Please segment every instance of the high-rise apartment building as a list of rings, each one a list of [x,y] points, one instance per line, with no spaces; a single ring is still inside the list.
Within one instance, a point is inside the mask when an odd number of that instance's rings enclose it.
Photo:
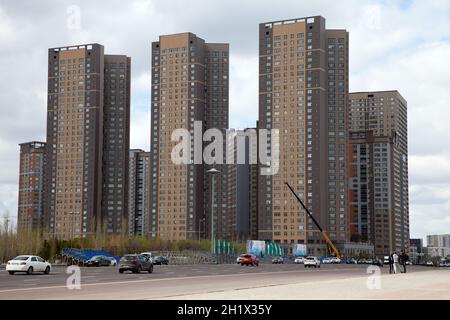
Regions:
[[[140,236],[148,236],[149,234],[150,197],[150,165],[151,157],[150,153],[140,149],[133,149],[129,151],[129,184],[128,207],[128,219],[129,237]]]
[[[226,135],[226,131],[229,127],[229,44],[221,43],[205,43],[205,81],[206,89],[205,96],[206,100],[205,117],[205,130],[212,129],[217,129],[221,131],[223,138]],[[231,183],[229,169],[229,165],[215,164],[211,165],[205,164],[204,169],[204,210],[203,215],[200,221],[200,230],[208,230],[203,236],[209,238],[211,234],[211,207],[214,202],[214,215],[215,239],[231,239],[232,235],[233,224],[236,223],[229,215],[229,205],[227,189]],[[214,167],[218,172],[213,179],[211,174],[207,172]],[[223,142],[222,151],[226,149],[226,142],[224,138]],[[222,158],[222,162],[225,163],[225,153]],[[212,188],[213,181],[214,183],[214,195]],[[206,223],[203,227],[201,223]],[[210,142],[206,141],[206,145]]]
[[[258,177],[257,150],[257,130],[254,128],[249,128],[242,130],[230,130],[228,135],[227,148],[227,155],[229,159],[226,166],[228,175],[227,192],[221,195],[227,202],[227,207],[228,211],[226,215],[227,219],[224,230],[224,238],[235,241],[238,240],[256,239],[257,235],[257,181]]]
[[[104,100],[103,115],[104,119],[103,124],[103,182],[102,191],[102,229],[107,233],[125,233],[127,228],[128,196],[128,184],[130,121],[130,75],[131,59],[124,55],[105,55],[104,60]]]
[[[48,60],[48,97],[45,202],[44,210],[46,231],[50,237],[65,239],[87,236],[96,232],[114,233],[125,230],[127,202],[127,181],[129,130],[130,59],[125,56],[105,56],[103,46],[96,44],[82,45],[49,49]]]
[[[151,121],[152,192],[150,226],[151,235],[166,239],[196,239],[200,237],[200,230],[208,230],[210,216],[205,216],[205,203],[204,194],[208,198],[210,183],[202,164],[179,165],[172,162],[171,156],[173,147],[178,143],[170,140],[174,129],[187,129],[191,135],[191,152],[190,159],[194,160],[194,121],[200,121],[201,132],[208,128],[217,127],[220,131],[228,126],[228,44],[209,44],[192,33],[182,33],[160,36],[159,41],[152,43],[152,82]],[[216,179],[216,192],[221,192],[223,184],[222,173]],[[222,204],[217,201],[214,206],[221,209],[214,215],[220,217]]]
[[[366,92],[350,93],[349,126],[349,227],[352,239],[367,240],[373,244],[376,255],[384,255],[396,250],[406,250],[409,239],[408,163],[407,134],[407,102],[397,91],[382,91],[380,92]]]
[[[448,234],[444,234],[442,235],[427,235],[427,246],[430,247],[450,247],[450,235]]]
[[[288,245],[294,243],[304,243],[317,248],[318,252],[326,252],[326,245],[320,233],[284,184],[288,181],[333,241],[344,242],[348,240],[347,219],[347,142],[348,76],[348,31],[326,29],[324,17],[317,16],[305,18],[262,23],[259,29],[259,129],[279,129],[279,141],[273,141],[275,146],[279,146],[279,172],[271,176],[259,176],[258,238]]]
[[[40,231],[43,223],[43,197],[44,175],[44,165],[45,143],[34,141],[20,144],[20,160],[19,183],[18,210],[18,217],[17,226],[18,232],[25,231],[36,230]]]

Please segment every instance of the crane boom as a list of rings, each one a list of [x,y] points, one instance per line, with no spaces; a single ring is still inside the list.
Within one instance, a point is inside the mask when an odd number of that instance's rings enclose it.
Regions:
[[[338,250],[329,238],[327,234],[322,228],[317,221],[312,215],[308,209],[301,200],[293,189],[289,184],[290,183],[285,182],[285,183],[297,199],[299,203],[300,203],[314,223],[321,233],[324,239],[331,249],[336,256],[336,257],[340,258],[341,256]]]

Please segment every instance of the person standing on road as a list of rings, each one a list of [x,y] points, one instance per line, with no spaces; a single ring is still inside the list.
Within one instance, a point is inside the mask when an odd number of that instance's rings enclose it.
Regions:
[[[394,269],[393,265],[394,263],[393,258],[393,254],[392,252],[389,256],[388,263],[389,261],[389,273],[392,274],[394,270],[393,267]]]
[[[406,264],[409,259],[409,256],[402,250],[401,249],[400,258],[400,262],[403,267],[403,271],[400,272],[405,273],[406,273]]]
[[[394,251],[393,256],[393,262],[394,274],[398,273],[397,272],[397,267],[399,270],[399,256],[398,256],[396,251]]]

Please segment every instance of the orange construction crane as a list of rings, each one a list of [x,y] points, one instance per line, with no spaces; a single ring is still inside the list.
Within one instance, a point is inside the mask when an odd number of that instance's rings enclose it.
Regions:
[[[322,228],[316,220],[312,215],[308,209],[301,200],[293,189],[289,184],[290,183],[285,182],[285,183],[300,203],[314,223],[321,233],[326,242],[330,249],[330,251],[334,253],[336,257],[341,258],[341,255],[337,249],[329,238],[325,231]]]

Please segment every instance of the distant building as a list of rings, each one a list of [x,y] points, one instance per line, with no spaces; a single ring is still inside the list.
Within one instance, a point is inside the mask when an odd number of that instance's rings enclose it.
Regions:
[[[409,234],[408,161],[407,136],[407,103],[397,90],[391,91],[367,92],[350,93],[349,126],[349,159],[348,163],[349,179],[349,217],[350,239],[359,237],[374,244],[375,255],[387,255],[393,251],[408,250]]]
[[[413,246],[417,248],[417,252],[420,253],[424,252],[423,251],[423,239],[415,238],[417,239],[410,239],[410,246]]]
[[[424,254],[423,239],[410,239],[410,249],[409,251],[410,259],[412,262],[417,264],[423,262],[424,256]]]
[[[48,49],[48,90],[47,113],[46,179],[44,197],[44,228],[49,238],[70,239],[101,233],[112,234],[126,232],[128,202],[128,164],[130,109],[130,58],[124,55],[105,55],[103,46],[99,44],[89,44]]]
[[[18,232],[33,230],[41,230],[43,223],[43,196],[44,174],[44,164],[45,143],[34,141],[20,144],[20,160],[19,183],[18,210],[18,217],[17,226]]]
[[[228,179],[228,187],[226,195],[222,195],[227,198],[227,204],[228,212],[226,216],[228,229],[224,229],[226,239],[237,240],[257,239],[257,189],[258,169],[257,158],[257,130],[254,128],[248,128],[244,130],[230,130],[229,135],[230,140],[227,145],[229,160],[227,165]],[[252,150],[253,154],[249,154]]]
[[[209,43],[192,33],[178,33],[180,34],[160,35],[159,40],[152,43],[152,91],[151,114],[151,161],[152,179],[150,227],[151,233],[162,239],[170,240],[208,238],[211,233],[212,176],[206,172],[213,165],[195,164],[178,165],[171,161],[172,148],[178,143],[170,140],[174,129],[185,129],[189,131],[193,140],[195,122],[200,123],[202,132],[209,128],[218,128],[223,134],[228,127],[229,63],[229,45],[225,43]],[[216,169],[220,171],[214,178],[214,215],[218,223],[214,223],[217,239],[219,239],[222,227],[219,223],[224,220],[227,211],[225,194],[227,174],[225,166],[217,165]],[[193,160],[194,149],[191,156]]]
[[[150,153],[140,149],[133,149],[129,151],[129,178],[128,211],[128,230],[129,237],[140,236],[155,236],[155,234],[151,234],[149,226],[150,204],[150,165],[151,157]]]
[[[430,247],[450,247],[450,234],[443,234],[441,235],[428,235],[427,238],[427,246]]]
[[[258,176],[258,226],[258,239],[276,242],[287,248],[294,244],[306,244],[321,247],[321,253],[326,253],[326,244],[321,234],[303,209],[283,183],[288,182],[294,189],[333,242],[348,242],[349,235],[347,220],[347,194],[348,178],[347,173],[348,115],[349,33],[343,29],[327,29],[325,18],[318,16],[260,23],[259,31],[259,129],[279,129],[279,138],[268,136],[279,148],[279,170],[275,175]]]
[[[449,258],[450,256],[450,248],[448,247],[438,247],[428,246],[424,248],[424,250],[425,256],[428,258],[438,257],[443,258]]]

